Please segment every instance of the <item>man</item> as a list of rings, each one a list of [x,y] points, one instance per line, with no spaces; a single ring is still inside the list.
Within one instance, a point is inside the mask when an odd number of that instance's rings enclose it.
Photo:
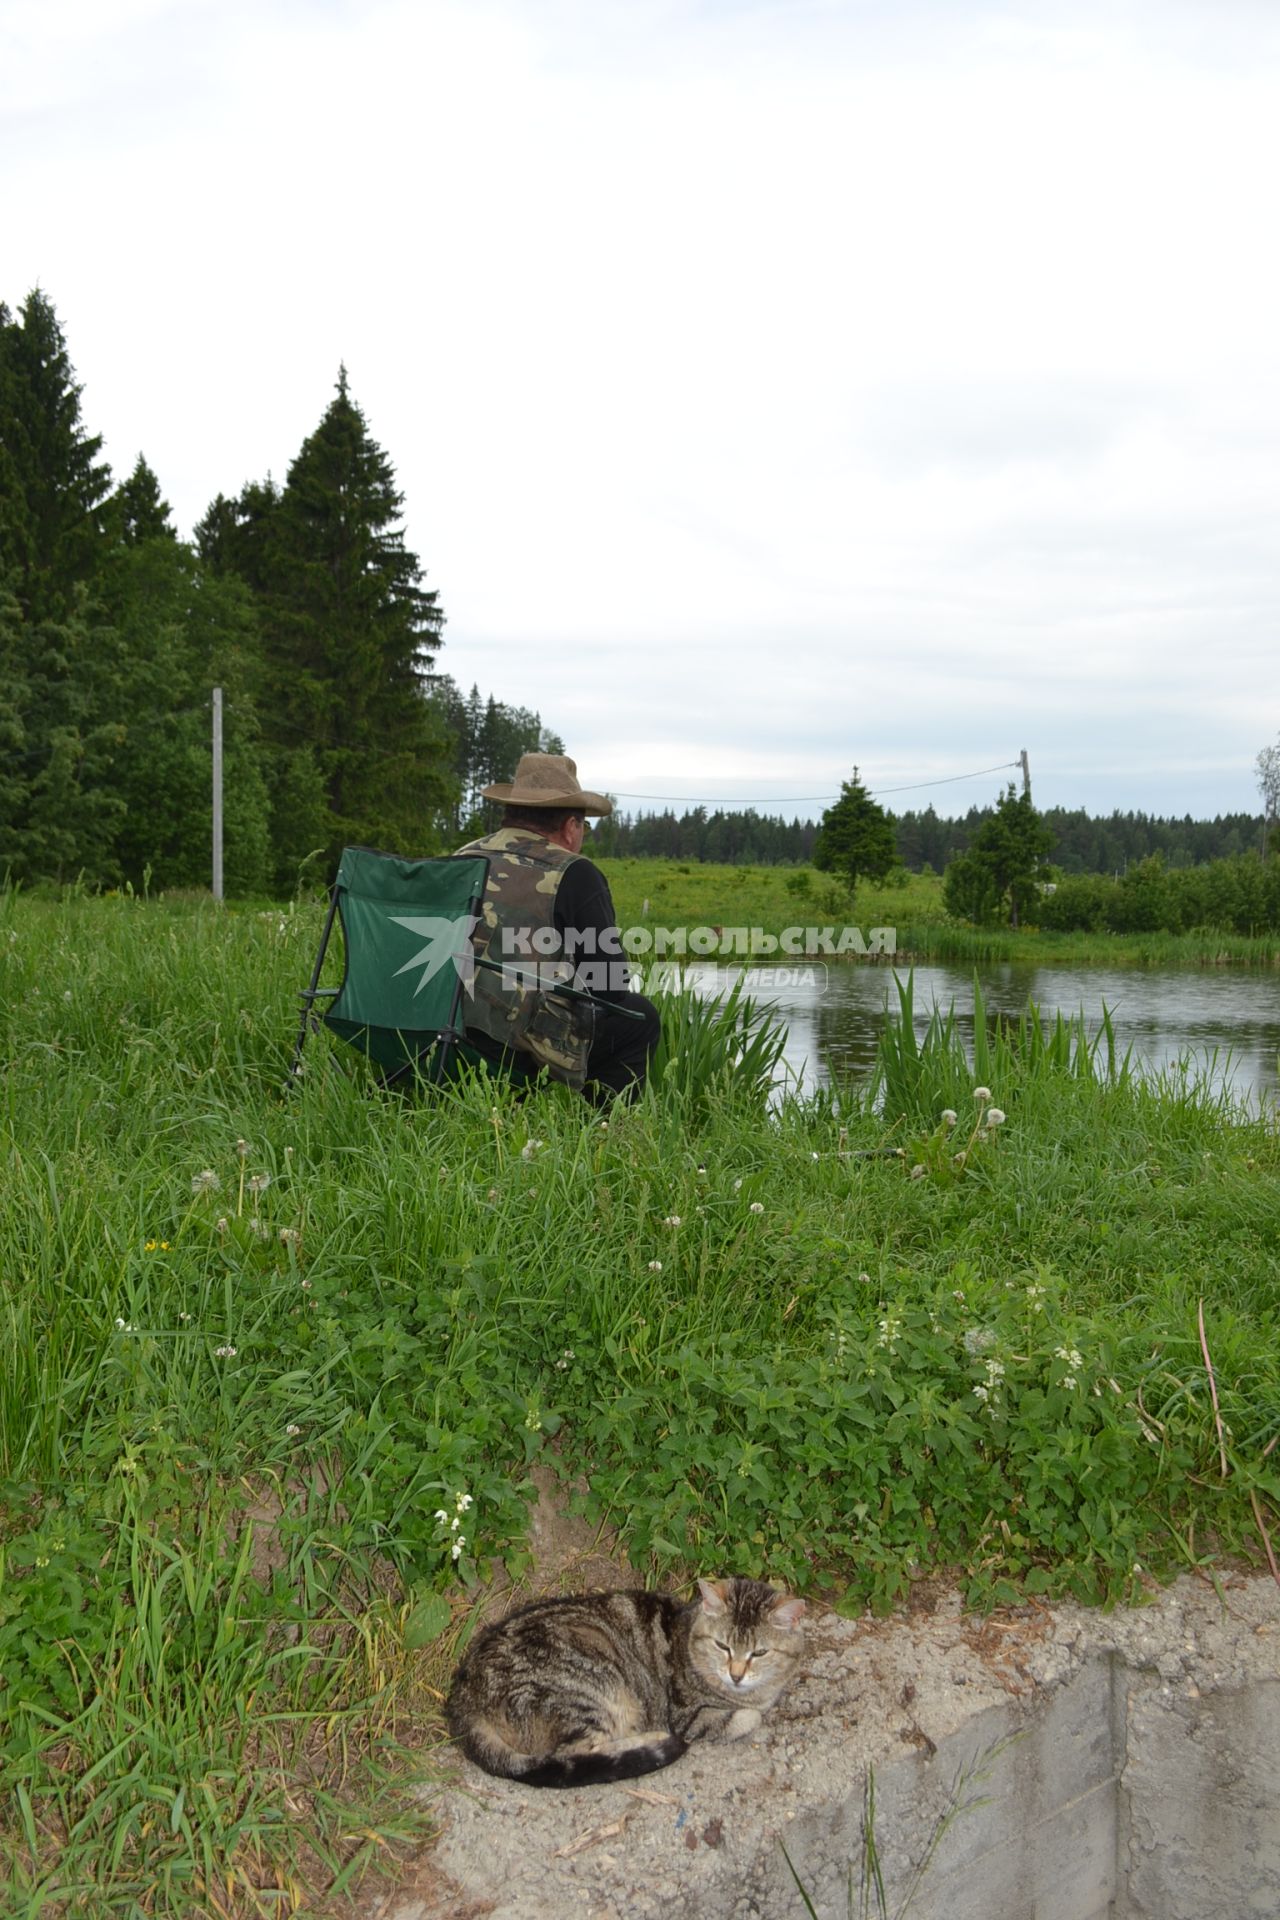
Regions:
[[[582,852],[587,816],[611,813],[612,801],[580,787],[574,760],[564,755],[532,753],[522,756],[514,780],[485,788],[483,797],[504,803],[499,829],[457,850],[460,855],[485,855],[491,864],[481,920],[472,938],[477,958],[503,964],[503,974],[478,965],[466,1019],[468,1040],[483,1055],[525,1079],[543,1070],[603,1105],[618,1094],[633,1099],[643,1087],[661,1027],[656,1007],[630,989],[614,910],[605,876]],[[606,1004],[600,1006],[553,991],[557,977],[589,989]]]

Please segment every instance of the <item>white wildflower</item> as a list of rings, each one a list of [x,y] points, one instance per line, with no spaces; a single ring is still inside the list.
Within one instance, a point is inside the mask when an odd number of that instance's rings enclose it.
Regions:
[[[980,1384],[973,1386],[972,1392],[975,1398],[984,1403],[988,1402],[990,1397],[989,1391],[987,1387]]]
[[[191,1190],[193,1195],[214,1192],[220,1188],[221,1184],[220,1178],[214,1170],[206,1169],[192,1177]]]
[[[1006,1116],[1003,1110],[994,1106],[988,1109],[986,1116],[986,1124],[989,1129],[997,1128],[1005,1122]]]
[[[973,1098],[978,1102],[984,1104],[989,1103],[993,1097],[990,1089],[985,1086],[979,1086],[974,1089]]]
[[[963,1334],[963,1346],[968,1355],[975,1357],[988,1350],[995,1342],[996,1336],[992,1329],[981,1327],[971,1327]]]
[[[295,1423],[290,1423],[285,1427],[286,1435],[290,1437],[297,1437],[302,1431],[301,1427]]]
[[[224,1216],[218,1219],[216,1223],[216,1231],[220,1234],[225,1234],[229,1229],[229,1220]]]
[[[441,1525],[446,1525],[450,1517],[444,1509],[440,1509],[435,1512],[434,1517],[437,1523]]]
[[[1061,1346],[1055,1349],[1055,1356],[1067,1364],[1071,1370],[1077,1371],[1083,1367],[1083,1357],[1077,1349]]]
[[[927,1170],[924,1165],[918,1163],[910,1169],[910,1179],[915,1180],[920,1179],[925,1177]]]
[[[300,1231],[295,1228],[284,1227],[279,1230],[279,1241],[286,1246],[296,1246],[300,1239]]]
[[[765,1209],[763,1203],[755,1201],[750,1204],[749,1211],[755,1215],[762,1215]]]
[[[220,1357],[229,1358],[236,1357],[237,1349],[234,1345],[226,1344],[215,1348],[215,1357]]]
[[[663,1218],[663,1225],[671,1229],[678,1229],[682,1224],[682,1218],[677,1214],[672,1214]]]
[[[942,1110],[941,1119],[943,1124],[949,1129],[955,1126],[958,1120],[958,1115],[956,1110],[949,1108]]]
[[[743,1179],[740,1177],[733,1182],[733,1189],[735,1192],[740,1191],[743,1184]]]
[[[453,1541],[451,1547],[451,1556],[455,1562],[459,1559],[466,1546],[465,1536],[459,1534]]]
[[[575,1358],[574,1350],[566,1348],[556,1362],[556,1370],[566,1371]]]
[[[1074,1390],[1077,1384],[1076,1376],[1072,1374],[1067,1374],[1063,1376],[1061,1384],[1068,1390]]]
[[[521,1149],[521,1159],[527,1162],[532,1160],[545,1144],[542,1140],[530,1138]]]
[[[263,1172],[250,1177],[246,1184],[248,1191],[254,1195],[259,1195],[271,1185],[271,1173]]]
[[[655,1273],[661,1273],[663,1269],[663,1262],[659,1259],[653,1259],[648,1264],[648,1271]]]
[[[464,1491],[457,1494],[455,1503],[459,1513],[466,1513],[474,1503],[473,1496]]]

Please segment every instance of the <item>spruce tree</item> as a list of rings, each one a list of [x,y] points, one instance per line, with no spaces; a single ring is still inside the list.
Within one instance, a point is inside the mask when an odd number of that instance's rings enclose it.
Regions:
[[[136,545],[150,538],[176,539],[169,504],[162,497],[157,477],[140,452],[132,474],[117,489],[112,500],[117,537],[127,545]]]
[[[399,495],[390,461],[370,436],[363,414],[351,398],[342,368],[335,398],[294,461],[275,507],[220,529],[233,554],[238,540],[262,579],[267,725],[284,747],[310,747],[320,771],[332,821],[329,856],[352,841],[419,853],[434,842],[449,795],[448,747],[435,710],[424,695],[443,620],[436,593],[423,588],[420,561],[404,546]]]
[[[110,468],[100,460],[102,437],[87,435],[80,417],[80,394],[54,307],[38,289],[29,295],[16,322],[0,307],[0,437],[4,506],[0,513],[0,574],[6,575],[28,622],[65,620],[77,605],[77,588],[91,580],[101,555],[105,503],[110,490]]]
[[[856,766],[851,781],[842,782],[840,798],[824,813],[811,858],[816,868],[838,874],[846,881],[852,895],[860,878],[882,879],[897,862],[896,831],[890,816],[873,798],[862,783]]]

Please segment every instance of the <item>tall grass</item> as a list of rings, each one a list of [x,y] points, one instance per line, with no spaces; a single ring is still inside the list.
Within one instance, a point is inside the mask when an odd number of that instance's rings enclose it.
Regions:
[[[474,1080],[421,1100],[386,1097],[333,1068],[328,1035],[314,1041],[303,1081],[285,1097],[296,1001],[318,938],[319,910],[219,914],[196,903],[7,900],[0,922],[0,1784],[7,1799],[0,1886],[4,1913],[251,1914],[307,1909],[395,1851],[410,1814],[383,1786],[395,1743],[429,1745],[442,1639],[500,1568],[527,1570],[532,1466],[541,1462],[619,1527],[635,1565],[670,1582],[697,1571],[763,1573],[854,1608],[893,1605],[923,1568],[950,1566],[976,1604],[1034,1593],[1139,1598],[1150,1575],[1226,1552],[1251,1554],[1279,1496],[1280,1288],[1272,1252],[1280,1189],[1277,1131],[1182,1076],[1155,1090],[1069,1022],[985,1034],[971,1059],[944,1014],[920,1043],[908,999],[882,1052],[879,1107],[860,1089],[803,1101],[771,1092],[777,1035],[744,986],[721,1008],[671,1002],[659,1072],[643,1101],[600,1116],[565,1094]],[[1201,1297],[1224,1425],[1226,1477],[1196,1321]]]

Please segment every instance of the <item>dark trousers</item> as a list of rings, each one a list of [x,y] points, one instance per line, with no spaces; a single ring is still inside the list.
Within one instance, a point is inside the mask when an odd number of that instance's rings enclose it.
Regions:
[[[652,1002],[638,993],[627,991],[610,995],[610,1006],[596,1006],[594,1034],[588,1058],[586,1094],[596,1105],[604,1105],[619,1094],[632,1099],[642,1091],[661,1030],[659,1012]],[[639,1020],[628,1018],[614,1010],[620,1006],[644,1016]]]
[[[649,1066],[661,1032],[660,1016],[653,1003],[638,993],[626,991],[610,995],[611,1006],[597,1005],[594,1016],[594,1034],[587,1061],[585,1095],[595,1106],[604,1107],[617,1097],[633,1099],[643,1090]],[[502,1067],[517,1085],[536,1079],[542,1070],[528,1056],[506,1049],[477,1030],[467,1029],[467,1042],[495,1065]],[[642,1015],[641,1019],[629,1019],[614,1009],[622,1005]]]

